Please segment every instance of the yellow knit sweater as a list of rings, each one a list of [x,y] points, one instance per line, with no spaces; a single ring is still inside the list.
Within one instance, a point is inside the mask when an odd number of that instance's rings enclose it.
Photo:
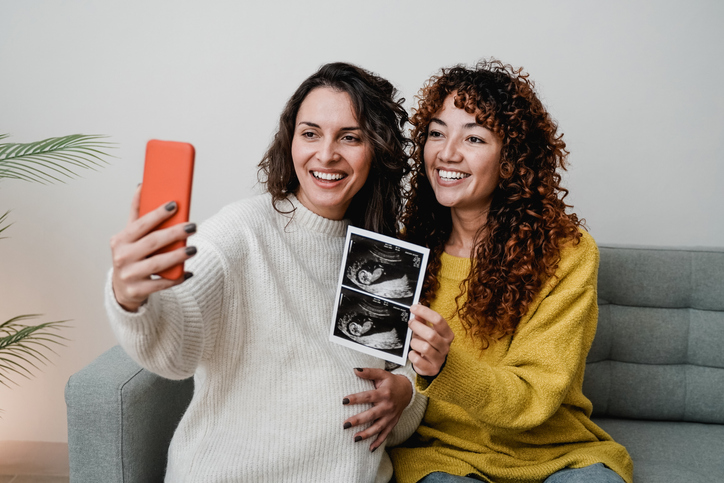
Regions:
[[[466,333],[455,313],[455,298],[470,269],[470,259],[454,257],[444,253],[438,278],[441,284],[431,307],[448,319],[455,336],[444,369],[430,384],[418,376],[417,389],[429,398],[428,408],[420,427],[405,445],[391,450],[397,482],[412,483],[437,470],[461,476],[473,474],[495,483],[539,482],[564,467],[578,468],[601,462],[632,483],[632,462],[626,450],[590,420],[592,405],[582,392],[585,361],[596,331],[598,250],[591,236],[583,230],[580,244],[563,249],[557,273],[547,281],[512,335],[493,343],[485,352]]]

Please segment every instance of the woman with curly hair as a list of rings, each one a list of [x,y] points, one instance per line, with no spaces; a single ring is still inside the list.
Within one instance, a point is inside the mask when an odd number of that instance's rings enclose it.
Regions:
[[[568,153],[557,127],[535,93],[533,84],[524,72],[492,59],[468,68],[461,66],[445,69],[422,89],[418,107],[412,116],[413,160],[412,191],[404,217],[407,238],[432,250],[421,303],[413,308],[413,334],[409,358],[418,374],[417,390],[429,398],[427,412],[415,435],[402,447],[391,450],[397,482],[461,482],[466,481],[517,482],[632,482],[632,462],[626,450],[590,420],[591,402],[581,393],[585,363],[597,326],[596,290],[598,261],[597,246],[576,215],[568,212],[560,176]]]
[[[424,398],[414,398],[412,369],[403,367],[388,373],[384,361],[328,342],[328,331],[347,226],[351,224],[394,236],[403,202],[402,178],[409,172],[407,149],[409,141],[401,131],[408,118],[393,86],[383,78],[347,63],[326,64],[301,84],[282,111],[278,132],[258,168],[268,193],[231,204],[202,225],[188,247],[157,256],[156,249],[196,232],[194,223],[155,231],[151,230],[178,209],[173,201],[139,218],[137,192],[127,226],[112,239],[113,268],[106,292],[106,308],[116,336],[129,355],[149,370],[173,380],[194,376],[195,393],[172,439],[168,455],[166,482],[371,482],[388,480],[393,470],[385,451],[374,451],[385,442],[403,441],[417,428],[424,409]],[[186,260],[189,271],[177,280],[160,279],[152,275]]]

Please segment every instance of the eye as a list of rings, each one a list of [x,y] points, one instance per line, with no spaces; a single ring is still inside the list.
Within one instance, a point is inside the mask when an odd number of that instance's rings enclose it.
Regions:
[[[442,137],[442,133],[438,131],[434,130],[430,130],[428,134],[428,137],[431,138],[437,138]]]
[[[479,143],[484,144],[485,142],[486,141],[481,138],[476,136],[472,136],[467,139],[472,143]]]
[[[301,133],[301,137],[307,138],[309,139],[313,139],[316,135],[314,132],[310,131],[305,131]]]
[[[349,142],[353,142],[356,143],[361,141],[362,140],[358,137],[354,135],[350,134],[347,134],[342,137],[342,140]]]

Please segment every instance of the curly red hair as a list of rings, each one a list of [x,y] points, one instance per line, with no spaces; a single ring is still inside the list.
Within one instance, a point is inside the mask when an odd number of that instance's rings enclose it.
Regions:
[[[470,335],[486,349],[492,339],[512,334],[546,279],[555,274],[563,244],[580,241],[579,226],[583,223],[574,213],[565,213],[570,206],[563,202],[569,191],[561,186],[560,170],[565,170],[568,151],[556,124],[538,98],[527,73],[493,59],[479,62],[473,69],[459,65],[442,71],[428,81],[421,91],[418,106],[411,119],[413,137],[411,192],[403,216],[406,238],[431,249],[430,261],[423,289],[422,303],[431,303],[439,286],[437,275],[441,265],[440,258],[452,229],[451,210],[438,203],[425,171],[424,150],[431,118],[438,112],[449,95],[454,95],[454,105],[475,116],[476,122],[494,132],[503,140],[500,158],[500,176],[485,223],[475,235],[475,248],[471,254],[472,270],[461,286],[461,293],[457,298],[457,314]]]

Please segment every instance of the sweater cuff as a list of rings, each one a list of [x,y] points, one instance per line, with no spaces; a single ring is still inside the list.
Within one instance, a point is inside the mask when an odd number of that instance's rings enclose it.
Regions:
[[[433,376],[422,375],[418,374],[418,376],[422,378],[426,381],[428,385],[432,383],[435,379],[443,370],[444,369],[447,362],[447,355],[446,355],[442,365],[441,366],[439,371],[438,374],[432,375]]]
[[[430,398],[451,402],[461,405],[461,399],[465,399],[471,387],[465,387],[466,379],[473,381],[477,390],[486,379],[479,375],[479,371],[485,370],[475,358],[456,346],[452,345],[446,359],[444,367],[432,381],[428,381],[421,376],[417,376],[416,387],[420,393]],[[477,400],[476,404],[484,404],[485,392],[475,391]]]
[[[128,312],[118,303],[113,292],[111,272],[106,283],[105,296],[105,303],[110,323],[115,336],[128,355],[143,367],[167,379],[182,379],[193,375],[204,350],[204,332],[200,310],[190,294],[178,287],[152,293],[145,304],[136,312]]]
[[[404,366],[400,366],[392,371],[391,373],[404,376],[410,381],[411,387],[412,392],[410,400],[405,410],[409,409],[413,404],[416,394],[416,375],[411,365],[408,361]]]
[[[420,394],[415,388],[415,382],[416,376],[409,361],[406,365],[395,369],[392,373],[405,376],[410,381],[412,389],[412,395],[409,403],[403,411],[401,416],[397,424],[390,433],[386,442],[386,446],[395,446],[402,443],[414,433],[422,420],[427,404],[427,398]]]
[[[105,301],[106,311],[109,317],[112,327],[116,330],[122,327],[145,334],[153,330],[157,302],[152,294],[147,301],[135,312],[130,312],[126,310],[120,305],[115,297],[112,284],[112,278],[113,270],[111,269],[108,273],[105,290]]]

